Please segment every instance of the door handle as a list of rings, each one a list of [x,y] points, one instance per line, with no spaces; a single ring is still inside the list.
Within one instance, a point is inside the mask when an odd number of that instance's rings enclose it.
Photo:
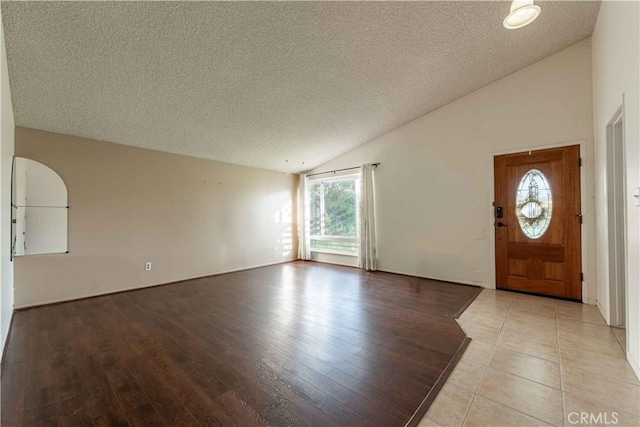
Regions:
[[[496,227],[507,227],[507,224],[505,224],[501,222],[497,222],[496,225]]]

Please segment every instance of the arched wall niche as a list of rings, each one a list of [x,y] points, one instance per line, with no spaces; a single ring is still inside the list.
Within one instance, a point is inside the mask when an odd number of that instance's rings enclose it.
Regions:
[[[12,175],[11,253],[12,259],[17,256],[38,255],[57,253],[67,253],[67,234],[68,194],[66,185],[60,176],[48,166],[33,160],[16,156],[13,160]]]

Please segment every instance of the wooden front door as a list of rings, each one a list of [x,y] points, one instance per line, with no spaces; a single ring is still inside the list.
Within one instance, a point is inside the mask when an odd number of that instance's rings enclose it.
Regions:
[[[582,300],[581,236],[580,159],[579,146],[573,146],[498,156],[494,157],[495,202],[496,284],[498,289],[513,290],[577,300]]]

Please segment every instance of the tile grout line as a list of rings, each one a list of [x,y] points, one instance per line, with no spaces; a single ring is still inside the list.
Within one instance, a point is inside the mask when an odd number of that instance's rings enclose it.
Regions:
[[[463,421],[463,426],[468,416],[472,405],[477,396],[507,408],[524,416],[532,418],[545,424],[550,424],[539,418],[521,411],[521,410],[512,407],[502,402],[497,401],[491,398],[480,395],[478,392],[487,372],[490,367],[489,365],[497,349],[498,343],[502,335],[503,327],[509,317],[512,309],[512,304],[509,305],[505,319],[498,335],[498,339],[494,346],[494,350],[490,359],[489,364],[486,365],[479,383],[473,395],[471,403]],[[548,386],[518,375],[512,374],[519,377],[542,385],[548,387]],[[509,373],[499,369],[493,368],[502,372]],[[518,353],[530,356],[525,353]],[[546,360],[542,358],[537,359]]]
[[[520,410],[512,407],[504,403],[498,401],[491,398],[477,394],[473,396],[477,396],[492,402],[510,409],[511,410],[527,417],[532,418],[541,422],[547,425],[552,425],[550,423],[530,414],[523,412]]]
[[[500,369],[495,367],[491,367],[491,369],[493,369],[502,373],[508,374],[521,379],[546,387],[559,391],[563,391],[562,390],[561,388],[557,388],[541,382],[522,376],[518,374]],[[524,353],[519,353],[524,355],[529,356]],[[533,357],[535,356],[530,356]],[[543,360],[545,359],[540,359]]]
[[[537,417],[505,404],[500,402],[497,402],[492,399],[484,397],[489,400],[507,407],[515,411],[528,417],[533,418],[537,420],[546,424],[550,424],[545,421]],[[555,388],[530,379],[522,376],[497,369],[501,372],[504,372],[518,377],[541,385],[547,387],[554,389]],[[554,303],[554,317],[556,332],[556,342],[557,340],[557,313],[555,307],[555,301]],[[525,353],[517,352],[526,356],[533,357],[543,360],[548,361],[547,359],[542,358],[534,356]],[[564,405],[562,411],[562,417],[564,421]],[[560,392],[562,397],[562,384],[561,386]],[[509,314],[510,314],[512,309],[510,305]],[[502,334],[502,328],[499,337],[499,339]],[[506,318],[505,321],[506,324]]]
[[[562,373],[564,372],[565,368],[562,363],[562,359],[560,350],[559,331],[558,329],[558,346],[561,374],[562,397],[564,414],[566,415],[566,394],[568,394],[564,387],[564,382]],[[627,380],[619,378],[598,372],[597,375],[603,376],[611,380],[622,382],[636,386],[640,386],[640,384],[627,381]],[[579,391],[572,391],[571,394],[580,398],[593,402],[593,397]],[[609,325],[603,325],[580,320],[574,320],[574,322],[581,323],[586,323],[592,325],[609,327],[607,328],[612,329],[614,328]],[[594,373],[581,367],[575,368],[575,367],[571,369],[591,374]],[[618,343],[624,352],[624,349],[616,334],[612,331]],[[609,356],[600,354],[597,356],[604,358],[610,358]],[[629,413],[631,416],[638,416],[637,414]],[[627,411],[621,411],[619,412],[628,413]]]
[[[453,385],[472,392],[470,400],[466,407],[462,421],[462,425],[468,422],[472,407],[479,402],[478,397],[509,409],[517,413],[546,424],[548,422],[518,409],[489,397],[486,397],[479,393],[482,385],[487,377],[489,368],[555,390],[560,393],[561,419],[559,425],[565,425],[567,408],[566,389],[563,376],[565,368],[561,354],[560,331],[559,325],[561,314],[558,310],[559,306],[557,301],[547,307],[553,307],[553,317],[545,316],[549,319],[553,318],[555,330],[554,339],[548,341],[549,344],[554,343],[557,353],[557,360],[551,360],[516,350],[506,349],[519,354],[556,365],[559,372],[559,388],[500,369],[500,367],[490,366],[497,352],[497,348],[506,332],[504,327],[517,311],[517,298],[512,298],[507,307],[506,313],[499,327],[480,323],[481,326],[497,331],[497,339],[490,344],[489,340],[485,341],[475,340],[484,345],[492,345],[491,355],[485,364],[470,359],[469,363],[476,364],[480,363],[482,370],[477,384],[473,387],[467,387],[461,384],[451,381]],[[479,298],[469,307],[472,311],[485,308],[490,316],[494,318],[499,309],[493,310],[492,306],[483,307],[483,301]],[[563,319],[572,322],[589,325],[602,326],[592,321],[585,321],[580,317],[573,319]],[[614,377],[604,376],[637,386],[637,384]],[[613,331],[617,344],[623,349],[619,338]],[[577,392],[577,396],[590,400],[590,397]],[[479,322],[480,319],[469,318],[470,322]],[[500,304],[500,308],[506,305]],[[633,413],[628,413],[633,416]]]
[[[475,388],[471,401],[463,418],[462,426],[464,426],[469,414],[471,408],[477,396],[484,397],[477,394],[483,382],[487,372],[490,364],[495,354],[502,331],[505,323],[511,311],[511,304],[510,304],[506,314],[499,331],[497,340],[493,346],[493,350],[489,359],[487,363],[484,368],[483,373],[478,383]]]
[[[492,353],[488,363],[484,367],[480,380],[473,390],[471,399],[467,407],[463,418],[460,426],[464,426],[469,414],[471,408],[475,400],[476,396],[479,396],[477,392],[484,379],[484,377],[489,366],[488,365],[493,357],[495,350],[497,346],[497,339],[495,344],[494,344]],[[469,390],[460,385],[453,383],[455,385],[467,390]],[[475,304],[477,300],[468,307],[467,306],[467,310]],[[498,337],[499,338],[502,329],[502,325],[499,332]],[[507,312],[507,317],[510,310],[510,306]],[[484,342],[476,340],[477,342],[481,342],[485,344]],[[426,418],[430,419],[430,420],[436,422],[432,420],[427,416]],[[447,381],[450,382],[449,378]],[[474,340],[472,337],[472,342]],[[506,320],[506,315],[505,318]],[[463,320],[465,319],[460,319]],[[484,326],[486,325],[481,325]],[[466,335],[466,330],[465,333]]]
[[[566,410],[566,405],[564,388],[563,369],[561,352],[560,347],[558,321],[557,302],[554,304],[556,324],[556,340],[558,355],[560,383],[561,402],[562,410],[562,415],[563,425],[565,424]]]
[[[561,319],[558,309],[558,301],[553,304],[553,315],[555,331],[554,338],[554,343],[557,349],[557,361],[553,361],[540,357],[532,355],[515,350],[508,350],[544,361],[557,364],[559,372],[559,389],[537,381],[493,367],[493,369],[554,389],[560,392],[561,415],[562,419],[561,425],[565,425],[565,418],[567,409],[566,392],[566,386],[564,383],[563,373],[565,369],[560,349],[561,345],[559,337],[560,333],[559,323]],[[488,364],[484,366],[480,380],[476,387],[464,417],[463,424],[467,421],[471,408],[478,397],[485,399],[506,407],[518,413],[545,423],[545,421],[505,404],[490,398],[483,396],[479,393],[480,388],[485,379],[492,360],[496,352],[504,332],[504,326],[509,319],[513,312],[513,307],[516,299],[513,299],[510,304],[504,320],[499,328],[498,337],[493,346],[493,350],[490,358]],[[564,319],[572,322],[589,325],[602,326],[592,320],[588,322],[580,317],[573,319]],[[637,386],[638,384],[615,377],[609,377],[608,375],[600,374],[612,379],[628,383]],[[615,336],[617,344],[624,350],[618,336],[612,331]],[[577,393],[577,396],[590,400],[590,397]],[[482,341],[483,344],[489,344],[483,341]]]

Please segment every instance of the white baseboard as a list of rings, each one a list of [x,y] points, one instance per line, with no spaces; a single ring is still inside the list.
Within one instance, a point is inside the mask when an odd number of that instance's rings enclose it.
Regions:
[[[610,325],[610,321],[609,320],[605,314],[605,311],[602,306],[601,307],[600,301],[596,301],[596,305],[601,315],[605,321],[606,325]]]
[[[489,284],[459,280],[448,279],[430,276],[420,276],[416,274],[412,274],[404,272],[397,271],[385,269],[386,270],[379,269],[378,271],[414,277],[427,279],[440,281],[447,282],[455,284],[461,284],[474,286],[486,288],[490,288]]]
[[[54,299],[32,303],[18,305],[14,305],[14,309],[16,310],[45,305],[78,300],[123,292],[136,290],[158,286],[167,285],[180,282],[225,274],[253,269],[287,263],[298,260],[297,258],[292,258],[292,259],[263,264],[216,272],[202,276],[189,277],[166,282],[156,283],[116,289],[103,292],[99,292],[84,294],[77,296],[65,298]]]
[[[629,363],[634,371],[637,377],[640,379],[640,367],[636,361],[632,358],[630,353],[627,353],[627,359]]]

